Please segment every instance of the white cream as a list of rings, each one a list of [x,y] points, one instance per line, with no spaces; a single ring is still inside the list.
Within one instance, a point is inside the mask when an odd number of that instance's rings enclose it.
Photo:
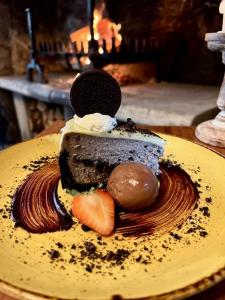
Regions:
[[[141,133],[137,131],[138,132],[130,132],[114,129],[109,126],[109,124],[116,124],[112,120],[108,123],[106,122],[108,119],[104,117],[102,118],[98,119],[99,124],[93,124],[93,118],[90,114],[89,117],[86,116],[82,118],[75,117],[66,122],[66,126],[62,129],[61,144],[65,135],[69,133],[73,133],[84,134],[94,136],[110,138],[116,138],[129,139],[147,142],[163,147],[165,146],[166,142],[162,139],[154,135],[150,135]],[[100,125],[100,119],[103,121]],[[107,116],[112,119],[111,117]],[[84,120],[85,117],[85,122]]]
[[[110,131],[114,128],[116,127],[117,123],[116,118],[106,115],[103,115],[99,113],[95,113],[93,114],[88,114],[81,118],[76,115],[73,118],[74,121],[76,125],[84,129],[89,131],[100,132],[106,132]]]

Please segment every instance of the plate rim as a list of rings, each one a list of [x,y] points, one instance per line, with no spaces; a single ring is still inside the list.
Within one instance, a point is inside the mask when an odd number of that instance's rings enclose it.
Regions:
[[[220,282],[225,279],[225,266],[213,273],[209,276],[205,277],[194,283],[192,283],[185,287],[181,288],[165,293],[153,296],[141,297],[135,299],[142,300],[158,300],[179,299],[183,299],[189,296],[197,294],[214,286]],[[55,297],[45,295],[40,293],[32,292],[23,288],[18,287],[14,285],[0,279],[0,292],[10,297],[23,300],[51,300],[55,299],[66,300],[65,298]],[[160,136],[160,135],[167,136],[185,141],[204,148],[225,159],[225,155],[211,148],[204,145],[197,141],[188,140],[187,138],[184,138],[165,133],[153,131]],[[61,133],[51,133],[46,135],[29,140],[18,143],[0,151],[0,154],[21,144],[29,143],[30,141],[47,138],[49,136],[59,136]],[[117,299],[129,299],[119,295],[111,295],[112,300],[116,296]]]
[[[216,272],[211,275],[200,280],[185,287],[169,292],[153,296],[139,297],[134,299],[141,300],[166,300],[179,299],[183,299],[190,296],[193,296],[210,288],[214,286],[220,282],[225,278],[225,266]],[[56,297],[44,295],[40,293],[35,292],[31,292],[25,289],[17,287],[12,284],[0,280],[0,292],[1,292],[8,296],[23,300],[56,300],[54,299],[67,300],[64,298]],[[125,298],[119,295],[113,295],[109,298],[113,300],[115,296],[119,300],[127,300],[132,298]],[[76,297],[69,300],[78,300]]]

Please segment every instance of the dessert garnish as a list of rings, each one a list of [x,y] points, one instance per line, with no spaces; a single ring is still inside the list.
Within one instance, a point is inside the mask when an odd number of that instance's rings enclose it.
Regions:
[[[75,217],[83,224],[94,230],[98,233],[105,236],[112,234],[113,230],[114,230],[115,208],[114,202],[111,196],[105,191],[100,189],[96,189],[96,190],[85,193],[79,194],[74,197],[72,205],[72,212]]]
[[[115,79],[111,75],[104,71],[96,69],[91,70],[83,73],[76,78],[71,88],[70,96],[71,104],[77,116],[82,117],[86,115],[96,113],[100,113],[103,115],[108,115],[113,117],[117,112],[120,106],[121,102],[121,91],[119,85]]]
[[[196,184],[192,181],[189,175],[179,166],[174,165],[170,163],[160,163],[161,174],[158,178],[160,182],[159,193],[157,200],[149,207],[140,212],[117,211],[115,219],[116,219],[114,232],[125,236],[138,237],[145,235],[159,234],[167,233],[184,223],[190,215],[196,206],[199,196]],[[12,211],[16,227],[21,227],[27,231],[33,233],[44,233],[63,230],[69,230],[73,225],[77,227],[77,221],[73,222],[69,212],[62,205],[63,198],[60,192],[59,197],[57,187],[60,180],[60,171],[57,161],[48,163],[32,173],[25,180],[19,187],[14,196]],[[68,206],[70,206],[76,190],[73,190],[73,195]]]
[[[93,70],[82,74],[76,78],[71,89],[71,102],[76,114],[72,119],[68,121],[62,131],[59,158],[59,168],[57,162],[51,163],[30,175],[20,187],[14,197],[13,214],[16,224],[34,233],[40,233],[68,229],[73,225],[71,216],[64,208],[58,196],[57,189],[60,178],[63,189],[70,190],[73,195],[72,213],[83,225],[94,230],[101,235],[107,236],[115,232],[128,236],[137,236],[151,234],[157,231],[167,231],[181,224],[187,217],[193,209],[198,198],[198,191],[186,172],[177,167],[171,167],[158,163],[164,152],[165,141],[160,137],[147,129],[139,129],[130,118],[125,122],[117,121],[115,115],[120,106],[121,98],[120,88],[116,81],[106,72],[98,70]],[[121,208],[116,210],[116,205]]]
[[[157,178],[152,170],[144,165],[139,163],[124,163],[116,167],[112,172],[108,180],[107,186],[107,190],[116,202],[123,208],[127,210],[134,211],[139,211],[150,206],[155,201],[158,194],[158,190],[159,184]]]
[[[120,106],[121,100],[121,92],[118,83],[108,73],[98,70],[93,70],[81,74],[75,80],[71,89],[71,102],[76,114],[71,120],[67,121],[65,126],[62,130],[59,159],[62,185],[64,189],[75,189],[79,191],[86,191],[93,187],[97,187],[101,184],[106,187],[108,178],[115,167],[124,162],[134,162],[141,163],[152,169],[155,174],[159,174],[159,159],[163,154],[165,141],[157,135],[148,130],[139,129],[129,118],[126,122],[118,122],[114,116]]]

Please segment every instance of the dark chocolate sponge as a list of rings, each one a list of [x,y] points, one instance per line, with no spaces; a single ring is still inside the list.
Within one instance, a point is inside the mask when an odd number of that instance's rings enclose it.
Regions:
[[[76,114],[80,117],[82,117],[88,114],[96,113],[100,113],[106,115],[114,116],[118,110],[120,106],[121,102],[121,92],[120,87],[115,79],[111,75],[104,71],[96,69],[92,69],[92,70],[82,73],[74,82],[71,88],[70,95],[70,100],[73,108]]]

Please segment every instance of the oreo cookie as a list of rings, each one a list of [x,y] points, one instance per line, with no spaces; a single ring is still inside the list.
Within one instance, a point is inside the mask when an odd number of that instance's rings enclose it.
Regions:
[[[120,106],[121,102],[121,90],[119,85],[115,79],[111,75],[104,71],[96,69],[93,69],[83,73],[77,77],[72,85],[70,93],[70,101],[76,115],[82,117],[88,114],[99,113],[106,115],[115,116]]]

